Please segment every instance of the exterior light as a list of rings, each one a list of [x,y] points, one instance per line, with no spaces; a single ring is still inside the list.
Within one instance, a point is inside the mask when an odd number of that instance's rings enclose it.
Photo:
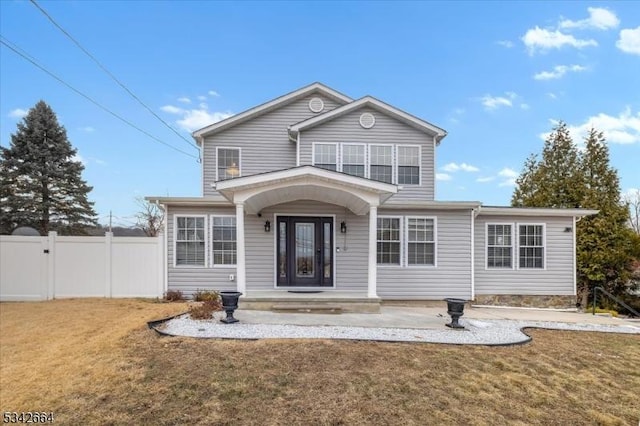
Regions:
[[[347,233],[347,226],[345,221],[342,221],[340,227],[340,232],[343,233]]]
[[[270,232],[271,228],[271,224],[269,220],[267,220],[264,225],[264,229],[266,233]]]

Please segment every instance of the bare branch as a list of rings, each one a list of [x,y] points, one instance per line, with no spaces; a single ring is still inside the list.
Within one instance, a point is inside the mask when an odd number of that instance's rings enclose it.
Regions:
[[[147,236],[152,237],[158,236],[162,230],[164,221],[165,213],[160,206],[149,202],[140,197],[135,199],[141,210],[136,214],[137,222],[137,226],[143,230]]]

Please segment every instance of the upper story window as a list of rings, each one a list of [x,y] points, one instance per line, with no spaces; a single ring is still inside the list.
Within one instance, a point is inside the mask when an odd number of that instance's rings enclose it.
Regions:
[[[348,174],[360,177],[365,177],[366,170],[365,163],[365,145],[361,144],[342,144],[342,172]]]
[[[370,145],[370,172],[369,177],[373,180],[389,183],[393,183],[393,145]]]
[[[313,154],[313,164],[318,167],[330,170],[337,171],[337,144],[329,144],[315,143],[313,146],[314,151]]]
[[[513,267],[512,256],[513,251],[512,240],[512,224],[487,224],[487,268],[506,268],[510,269]]]
[[[216,147],[217,163],[217,180],[223,180],[236,178],[241,176],[241,153],[240,148]]]
[[[175,265],[205,266],[205,216],[178,216],[175,221]]]
[[[524,225],[520,224],[518,233],[519,235],[519,268],[535,268],[540,269],[544,268],[544,229],[543,225]]]
[[[397,146],[397,183],[400,185],[406,184],[407,185],[418,185],[420,182],[420,146]]]

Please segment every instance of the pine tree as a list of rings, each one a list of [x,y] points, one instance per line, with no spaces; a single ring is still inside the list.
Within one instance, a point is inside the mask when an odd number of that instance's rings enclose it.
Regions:
[[[83,164],[73,159],[77,152],[68,140],[65,128],[59,124],[54,111],[43,101],[39,101],[17,126],[17,132],[11,135],[11,144],[8,149],[0,147],[0,233],[8,233],[17,226],[31,226],[38,229],[43,236],[50,231],[57,231],[62,234],[81,235],[87,226],[94,226],[97,222],[93,204],[87,197],[92,188],[82,178]]]
[[[566,124],[560,122],[546,140],[540,161],[534,154],[526,160],[522,174],[518,177],[512,200],[512,206],[522,207],[587,208],[600,210],[598,215],[582,218],[576,229],[578,293],[584,307],[594,286],[600,286],[617,295],[623,295],[629,286],[630,271],[637,239],[633,239],[626,224],[628,217],[628,207],[621,202],[619,180],[616,170],[610,166],[608,148],[602,133],[592,129],[587,136],[584,154],[574,144]]]

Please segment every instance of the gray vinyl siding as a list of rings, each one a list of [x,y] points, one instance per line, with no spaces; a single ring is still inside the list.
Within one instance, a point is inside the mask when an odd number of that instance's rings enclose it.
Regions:
[[[276,219],[275,215],[294,216],[298,215],[321,216],[335,216],[334,229],[335,247],[334,251],[335,261],[335,290],[367,292],[368,274],[368,216],[357,216],[340,206],[305,200],[282,204],[263,209],[261,218],[255,215],[249,215],[245,217],[246,259],[246,276],[247,290],[271,290],[275,288]],[[339,228],[342,221],[346,222],[349,231],[345,234],[341,234]],[[271,232],[267,233],[263,230],[266,219],[272,222]],[[325,291],[332,291],[329,287]]]
[[[170,207],[167,216],[167,249],[168,281],[168,290],[180,290],[186,297],[190,297],[196,290],[235,290],[237,286],[235,281],[229,281],[229,274],[236,274],[236,266],[229,267],[225,266],[212,268],[207,266],[200,267],[180,266],[174,266],[174,217],[177,215],[211,215],[215,214],[228,215],[235,215],[235,208],[231,206],[228,208],[198,208]],[[209,245],[204,249],[209,251],[209,257],[211,254],[210,241]],[[210,228],[205,231],[210,234]]]
[[[382,299],[393,300],[441,300],[447,297],[471,299],[472,270],[471,265],[471,210],[456,211],[414,210],[401,211],[379,209],[379,215],[390,216],[402,216],[404,221],[407,216],[429,216],[436,217],[437,223],[436,267],[396,266],[377,266],[377,293]]]
[[[432,137],[410,126],[371,108],[361,108],[345,115],[326,122],[301,133],[300,140],[300,165],[312,165],[312,143],[353,143],[376,144],[419,145],[421,149],[421,186],[403,185],[402,189],[387,202],[391,204],[414,200],[434,200],[434,142]],[[359,117],[365,112],[371,112],[376,118],[374,127],[370,129],[363,128],[359,123]]]
[[[565,232],[565,228],[573,228],[573,219],[569,217],[501,217],[480,215],[476,218],[475,229],[475,290],[478,295],[574,295],[574,259],[573,232]],[[486,269],[486,227],[487,223],[493,223],[530,224],[546,223],[546,242],[545,247],[546,269],[518,269],[518,251],[514,248],[513,255],[514,269]],[[514,243],[517,243],[517,228],[514,228]]]
[[[309,100],[314,97],[319,97],[323,100],[325,107],[324,112],[334,109],[340,105],[335,101],[327,97],[314,93],[277,109],[230,128],[205,139],[203,145],[203,191],[204,197],[218,193],[210,186],[216,179],[216,147],[237,147],[241,149],[241,168],[242,176],[246,176],[288,168],[296,166],[296,144],[290,141],[287,130],[289,126],[316,115],[308,107]]]

